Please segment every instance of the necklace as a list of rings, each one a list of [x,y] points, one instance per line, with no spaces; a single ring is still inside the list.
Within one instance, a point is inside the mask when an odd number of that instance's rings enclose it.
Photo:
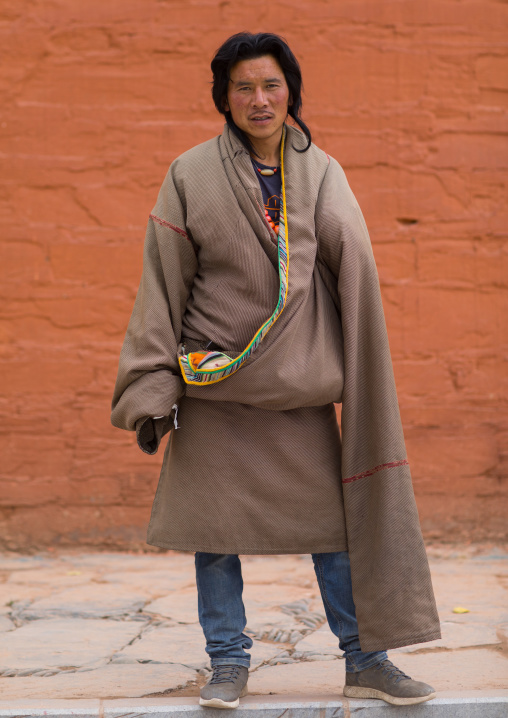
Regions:
[[[256,161],[257,160],[252,160],[257,170],[261,175],[266,176],[272,176],[278,171],[278,167],[270,168],[266,166],[261,165],[261,168]]]
[[[277,172],[277,168],[269,169],[264,168],[264,169],[257,167],[259,173],[264,176],[271,176],[273,175]]]

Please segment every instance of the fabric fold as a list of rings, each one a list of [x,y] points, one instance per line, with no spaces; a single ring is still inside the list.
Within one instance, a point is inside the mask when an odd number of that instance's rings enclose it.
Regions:
[[[145,238],[142,276],[120,354],[117,376],[113,394],[111,420],[114,426],[128,430],[135,430],[137,421],[142,417],[169,416],[173,406],[184,393],[184,383],[180,375],[177,360],[177,348],[182,332],[182,319],[197,268],[196,252],[186,230],[185,213],[170,170],[163,184],[155,207],[149,219]]]

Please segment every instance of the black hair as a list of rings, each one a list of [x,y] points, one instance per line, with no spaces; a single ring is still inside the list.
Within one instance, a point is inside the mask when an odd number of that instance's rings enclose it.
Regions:
[[[299,126],[307,138],[308,142],[307,146],[298,152],[304,152],[309,149],[312,140],[310,130],[300,117],[302,105],[301,93],[303,88],[301,71],[298,61],[286,42],[282,37],[272,33],[258,33],[240,32],[229,37],[217,51],[211,63],[211,67],[213,75],[212,96],[217,110],[224,115],[227,123],[231,130],[251,153],[256,154],[251,142],[246,135],[234,122],[230,111],[225,109],[231,70],[236,63],[242,60],[253,59],[267,55],[273,56],[281,66],[289,89],[288,113]]]

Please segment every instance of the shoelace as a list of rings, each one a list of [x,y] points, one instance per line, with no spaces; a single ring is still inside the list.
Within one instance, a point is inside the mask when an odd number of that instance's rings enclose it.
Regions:
[[[210,684],[220,683],[227,682],[234,682],[239,674],[239,666],[235,665],[229,665],[218,665],[213,668],[213,673],[211,681],[210,679]]]
[[[411,680],[411,678],[401,670],[395,666],[392,662],[386,659],[375,667],[376,669],[381,670],[388,675],[388,678],[393,678],[396,684],[403,679],[407,679]]]

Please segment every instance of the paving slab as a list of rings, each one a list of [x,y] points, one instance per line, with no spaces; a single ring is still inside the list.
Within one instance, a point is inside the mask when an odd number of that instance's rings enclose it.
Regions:
[[[42,703],[48,698],[86,698],[92,695],[99,698],[136,697],[181,688],[196,680],[196,672],[184,666],[171,665],[143,664],[136,663],[127,665],[106,665],[94,671],[59,674],[43,678],[33,676],[11,678],[2,685],[1,700],[23,696],[27,698],[38,698]]]
[[[160,595],[168,591],[174,591],[185,588],[190,588],[195,589],[195,578],[193,573],[188,570],[183,570],[177,573],[174,569],[164,568],[166,569],[154,570],[136,571],[132,570],[128,571],[116,571],[102,575],[102,581],[115,584],[123,584],[130,587],[139,587],[146,591]]]
[[[289,654],[287,650],[281,649],[281,646],[271,643],[264,643],[260,641],[254,640],[252,648],[249,652],[251,656],[251,661],[250,672],[255,671],[261,664],[272,664],[280,660],[285,660]]]
[[[99,660],[108,658],[113,653],[120,650],[140,633],[139,623],[78,619],[46,619],[27,623],[16,630],[3,635],[0,657],[0,672],[7,669],[22,670],[40,670],[50,668],[75,668]],[[0,677],[3,687],[5,678]]]
[[[247,623],[246,632],[255,636],[261,639],[270,635],[276,636],[278,631],[288,633],[290,637],[293,632],[302,630],[302,625],[292,616],[284,613],[280,610],[269,609],[265,609],[257,604],[247,603],[246,607],[247,619]]]
[[[144,609],[145,613],[158,615],[170,618],[179,623],[199,623],[197,592],[195,585],[191,587],[174,591],[170,594],[160,598],[147,604]]]
[[[482,648],[456,651],[432,651],[428,653],[396,655],[393,651],[388,654],[396,664],[409,675],[432,685],[439,691],[449,691],[474,690],[487,691],[499,689],[508,689],[508,658],[505,653],[500,650]]]
[[[338,645],[338,639],[331,631],[327,623],[320,628],[296,643],[295,646],[295,653],[300,657],[307,658],[315,654],[339,656],[343,656],[343,652]]]
[[[60,552],[56,558],[78,567],[86,567],[91,568],[101,573],[119,571],[153,571],[165,570],[169,572],[187,570],[192,577],[194,573],[195,558],[194,553],[169,550],[154,554],[140,551],[135,553],[123,552],[110,553],[101,551],[85,553],[78,550],[70,553]]]
[[[51,584],[35,586],[17,585],[10,585],[6,583],[0,585],[0,615],[5,615],[11,613],[13,608],[23,607],[29,605],[33,600],[51,595],[53,591]]]
[[[14,630],[16,627],[14,623],[8,618],[6,616],[0,615],[0,632],[4,632]]]
[[[437,691],[471,689],[483,690],[508,688],[508,660],[500,652],[486,649],[478,649],[454,653],[440,652],[431,655],[427,654],[397,656],[396,662],[392,651],[388,654],[400,668],[413,678],[427,682],[434,686]],[[344,661],[326,662],[317,661],[312,663],[304,662],[259,668],[249,679],[249,693],[264,695],[273,693],[282,694],[298,693],[302,695],[318,693],[332,696],[343,690],[345,667]]]
[[[59,566],[53,566],[43,565],[36,568],[27,569],[20,571],[16,570],[12,571],[6,582],[8,584],[24,585],[33,587],[38,586],[50,585],[53,589],[60,589],[88,584],[94,577],[96,573],[92,570],[79,570],[62,562]]]
[[[396,653],[412,653],[431,650],[435,650],[444,649],[449,650],[479,646],[495,646],[501,644],[501,639],[499,635],[498,626],[485,623],[469,623],[466,621],[460,621],[441,620],[441,627],[442,638],[431,643],[422,643],[402,647],[395,650]]]
[[[28,606],[22,609],[19,614],[20,618],[30,620],[58,617],[93,618],[104,618],[108,617],[117,618],[138,612],[143,608],[149,597],[147,593],[131,589],[127,591],[123,590],[121,586],[113,586],[105,584],[95,584],[91,584],[71,588],[34,601]]]
[[[307,555],[287,555],[285,556],[250,556],[242,557],[242,574],[246,585],[255,584],[261,585],[282,584],[296,585],[305,588],[316,589],[316,578],[311,557]]]
[[[331,700],[341,695],[344,682],[344,661],[335,660],[329,661],[296,662],[291,664],[282,664],[266,667],[261,667],[249,677],[249,694],[254,695],[299,695],[303,698],[313,695],[319,694]]]
[[[275,583],[271,584],[266,584],[246,583],[244,580],[244,589],[243,594],[245,605],[249,603],[268,608],[278,607],[298,601],[309,599],[316,599],[319,594],[317,584],[311,587],[303,587],[298,585],[286,583],[282,584]]]
[[[181,664],[196,670],[202,669],[209,665],[209,660],[205,650],[205,640],[200,626],[195,624],[177,625],[171,627],[156,627],[149,631],[144,631],[140,639],[122,650],[115,654],[114,660],[124,657],[139,661],[154,661],[162,663],[170,663]]]
[[[470,624],[475,623],[485,624],[493,618],[499,621],[508,622],[507,584],[508,576],[506,562],[497,562],[491,561],[475,562],[462,560],[450,562],[433,562],[433,579],[435,587],[437,606],[443,621],[452,619],[456,623]],[[468,609],[468,613],[460,614],[453,614],[454,607],[463,607]]]
[[[0,571],[17,571],[28,570],[34,568],[40,568],[45,565],[52,566],[53,562],[50,557],[42,556],[35,556],[11,555],[5,554],[0,556]]]

